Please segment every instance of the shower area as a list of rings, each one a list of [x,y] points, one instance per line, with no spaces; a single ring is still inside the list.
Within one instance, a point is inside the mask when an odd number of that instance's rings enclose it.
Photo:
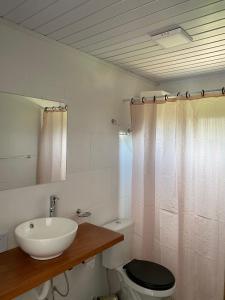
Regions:
[[[175,299],[189,300],[193,299],[224,300],[225,232],[225,161],[224,157],[225,149],[225,103],[224,88],[212,90],[179,93],[175,95],[163,94],[130,99],[129,106],[131,117],[131,134],[120,134],[120,217],[133,218],[135,223],[133,249],[135,257],[153,261],[161,264],[172,270],[176,278],[177,288]]]

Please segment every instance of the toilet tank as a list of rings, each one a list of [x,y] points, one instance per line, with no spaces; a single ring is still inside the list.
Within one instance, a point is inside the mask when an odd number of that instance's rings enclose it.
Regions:
[[[106,224],[103,227],[120,233],[124,235],[124,241],[121,242],[107,250],[102,253],[102,262],[103,266],[109,269],[114,269],[125,264],[131,260],[132,258],[132,249],[133,227],[133,221],[128,219],[118,219],[114,221]]]

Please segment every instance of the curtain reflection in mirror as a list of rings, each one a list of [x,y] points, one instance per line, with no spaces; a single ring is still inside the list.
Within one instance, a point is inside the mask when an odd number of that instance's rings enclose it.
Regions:
[[[57,107],[59,108],[53,107],[55,108],[45,108],[42,114],[42,121],[39,142],[38,160],[37,173],[37,184],[56,181],[65,180],[66,176],[66,158],[67,118],[67,108]]]

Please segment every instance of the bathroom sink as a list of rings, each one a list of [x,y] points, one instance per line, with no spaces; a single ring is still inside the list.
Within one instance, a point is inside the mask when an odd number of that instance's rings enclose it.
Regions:
[[[75,238],[78,227],[77,223],[74,221],[66,218],[54,217],[49,218],[39,218],[28,221],[21,224],[17,226],[15,230],[15,234],[16,240],[21,249],[27,253],[33,258],[40,260],[45,260],[57,257],[63,253],[63,251],[69,247]]]

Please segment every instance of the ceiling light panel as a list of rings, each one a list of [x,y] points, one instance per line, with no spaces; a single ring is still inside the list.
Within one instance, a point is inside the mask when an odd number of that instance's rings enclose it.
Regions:
[[[189,43],[192,41],[192,37],[185,32],[182,28],[177,28],[175,29],[163,32],[159,34],[154,35],[150,35],[152,40],[164,48],[169,48],[185,44]]]

